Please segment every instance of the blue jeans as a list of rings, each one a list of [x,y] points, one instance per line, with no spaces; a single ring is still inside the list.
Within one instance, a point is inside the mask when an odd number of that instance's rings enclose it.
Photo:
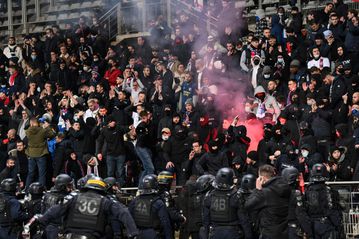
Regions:
[[[139,181],[141,185],[141,182],[143,177],[150,174],[154,174],[154,170],[155,171],[153,163],[152,164],[151,152],[148,148],[142,147],[138,147],[136,146],[135,148],[136,152],[142,163],[143,167],[143,171],[141,174]]]
[[[121,186],[123,186],[125,182],[124,167],[125,159],[126,159],[125,155],[113,156],[107,155],[106,159],[107,169],[107,177],[115,177],[118,183],[120,183]]]
[[[46,187],[46,183],[47,165],[47,160],[46,156],[42,156],[44,157],[33,157],[35,158],[30,157],[28,161],[28,173],[26,181],[26,188],[28,189],[30,184],[35,181],[34,178],[35,175],[38,168],[38,170],[39,182],[44,186]]]

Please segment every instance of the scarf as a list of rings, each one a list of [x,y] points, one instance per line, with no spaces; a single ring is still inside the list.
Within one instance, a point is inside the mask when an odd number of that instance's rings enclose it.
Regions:
[[[16,76],[17,78],[18,72],[16,72],[12,74],[9,78],[9,83],[10,87],[13,86],[14,86],[15,80]]]

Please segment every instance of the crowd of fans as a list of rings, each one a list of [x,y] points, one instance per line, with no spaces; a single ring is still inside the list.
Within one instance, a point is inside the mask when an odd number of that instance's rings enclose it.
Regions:
[[[257,174],[259,165],[271,164],[280,172],[288,166],[295,166],[306,180],[313,165],[322,162],[330,175],[330,180],[350,181],[359,179],[358,151],[359,147],[359,90],[358,65],[359,38],[358,11],[349,8],[339,0],[327,3],[324,9],[310,12],[305,17],[294,6],[287,13],[281,6],[273,16],[266,17],[262,9],[257,10],[255,32],[250,32],[239,16],[231,1],[222,0],[213,13],[218,17],[218,36],[210,35],[184,12],[179,11],[170,28],[161,15],[150,23],[150,38],[139,37],[134,41],[111,46],[95,16],[92,21],[82,16],[76,26],[67,25],[65,30],[55,26],[47,28],[44,36],[28,34],[19,45],[12,36],[0,53],[0,111],[1,163],[0,181],[5,178],[16,178],[24,188],[36,180],[48,186],[57,175],[64,172],[77,180],[91,173],[105,177],[115,177],[121,186],[137,185],[140,178],[166,169],[176,173],[177,184],[183,185],[191,175],[215,174],[221,167],[233,167],[238,179],[245,173]],[[262,136],[258,140],[250,137],[254,130]],[[225,120],[233,122],[229,125],[222,125]]]

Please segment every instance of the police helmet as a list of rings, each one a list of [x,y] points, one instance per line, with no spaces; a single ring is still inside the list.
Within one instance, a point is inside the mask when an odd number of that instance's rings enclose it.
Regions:
[[[6,192],[15,192],[17,187],[17,183],[15,179],[9,178],[5,179],[1,182],[1,189]]]
[[[109,190],[113,187],[112,186],[116,185],[116,179],[113,177],[108,177],[104,179],[104,181],[107,185],[107,190]]]
[[[313,165],[311,172],[311,174],[310,181],[315,182],[325,182],[327,180],[328,176],[328,174],[326,168],[323,164],[318,163],[318,164]]]
[[[197,192],[204,192],[210,189],[215,178],[213,175],[209,175],[209,174],[207,175],[203,175],[199,177],[196,181],[196,186]]]
[[[157,179],[158,179],[158,183],[161,185],[171,185],[174,178],[174,177],[173,173],[172,173],[168,171],[163,171],[159,173]]]
[[[59,191],[66,191],[67,187],[72,185],[73,184],[73,180],[69,175],[65,174],[59,174],[55,179],[55,189]]]
[[[158,192],[158,187],[159,187],[157,178],[155,175],[149,174],[151,175],[147,175],[142,179],[142,183],[140,185],[141,193],[144,194],[150,194]]]
[[[78,180],[76,185],[78,190],[82,190],[84,187],[88,179],[96,176],[96,175],[92,173],[87,175],[86,176],[81,178]]]
[[[215,180],[213,184],[214,187],[218,189],[225,190],[232,189],[234,186],[234,181],[233,183],[234,177],[234,171],[230,168],[225,167],[220,169],[219,170],[216,175]]]
[[[243,176],[241,182],[241,188],[242,190],[248,192],[246,191],[250,191],[254,189],[255,189],[256,185],[256,177],[252,174],[247,174]]]
[[[96,176],[88,179],[84,187],[84,189],[92,189],[104,192],[107,188],[107,184],[106,183],[101,177]]]
[[[288,167],[284,169],[283,169],[281,174],[284,180],[290,185],[295,184],[297,181],[299,175],[299,171],[294,167]]]
[[[36,182],[32,183],[29,187],[29,193],[32,195],[43,195],[44,191],[45,193],[45,188],[42,184],[38,182]]]

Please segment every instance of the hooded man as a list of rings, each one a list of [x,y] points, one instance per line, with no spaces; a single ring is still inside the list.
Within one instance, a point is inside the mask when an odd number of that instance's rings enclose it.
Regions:
[[[269,113],[273,114],[273,122],[275,122],[279,116],[280,114],[280,109],[277,102],[275,98],[267,94],[262,86],[257,86],[255,89],[254,94],[256,98],[255,102],[254,100],[254,104],[256,107],[255,112],[258,119],[263,119],[265,115],[265,113]]]
[[[198,160],[197,165],[197,169],[201,175],[206,174],[216,175],[217,171],[222,168],[224,167],[228,167],[229,166],[228,159],[225,153],[219,151],[220,146],[218,140],[211,140],[208,144],[209,150],[210,151],[206,153]]]

